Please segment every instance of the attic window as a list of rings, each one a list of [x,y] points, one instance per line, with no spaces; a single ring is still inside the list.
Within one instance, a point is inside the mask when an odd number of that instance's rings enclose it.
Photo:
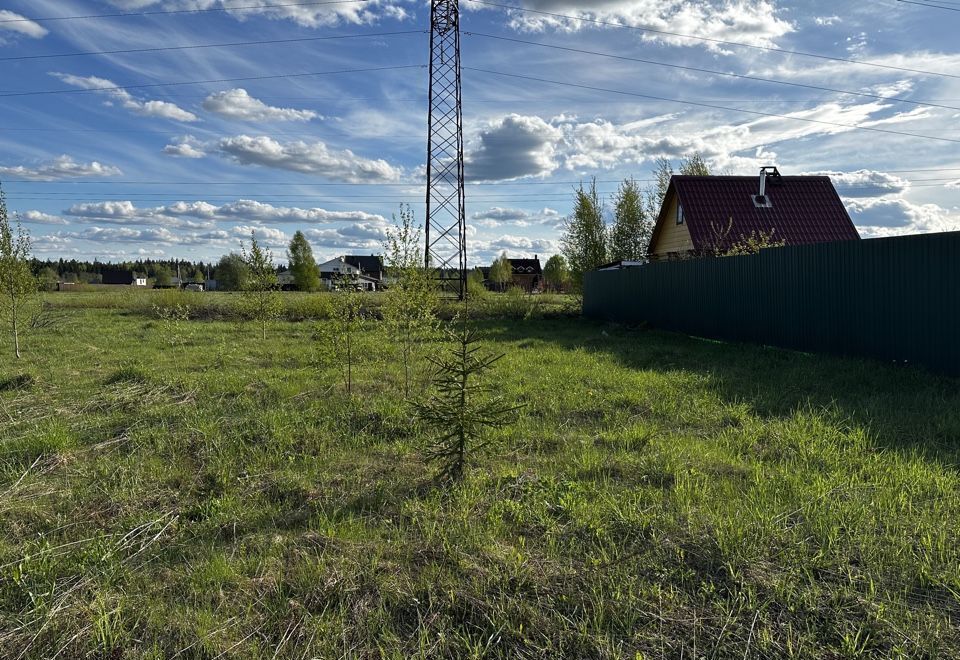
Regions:
[[[677,205],[676,224],[680,225],[684,224],[684,215],[682,205],[678,203]]]

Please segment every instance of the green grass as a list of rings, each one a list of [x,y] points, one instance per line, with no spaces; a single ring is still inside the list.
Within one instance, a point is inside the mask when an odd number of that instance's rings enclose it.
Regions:
[[[616,327],[562,316],[562,301],[476,320],[489,349],[506,353],[493,375],[510,398],[526,405],[515,424],[497,433],[497,451],[476,460],[465,485],[448,493],[434,489],[418,453],[424,438],[402,399],[402,377],[389,342],[372,326],[351,400],[344,395],[339,373],[313,342],[315,322],[276,321],[267,341],[226,314],[192,313],[192,321],[164,321],[151,312],[155,298],[66,293],[49,297],[64,320],[25,339],[25,359],[17,365],[0,346],[0,657],[49,658],[410,658],[753,658],[960,657],[960,392],[957,380],[875,363],[710,342],[677,335]],[[206,295],[197,309],[228,307],[229,297]],[[324,310],[323,296],[299,297],[302,308]]]

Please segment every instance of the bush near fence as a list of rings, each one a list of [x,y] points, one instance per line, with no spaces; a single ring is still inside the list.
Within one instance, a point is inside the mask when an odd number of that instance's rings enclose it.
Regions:
[[[590,317],[628,323],[646,323],[650,326],[704,337],[763,344],[805,351],[864,356],[925,365],[934,370],[960,376],[960,232],[952,232],[766,249],[756,255],[653,263],[641,267],[587,273],[584,286],[584,314]]]

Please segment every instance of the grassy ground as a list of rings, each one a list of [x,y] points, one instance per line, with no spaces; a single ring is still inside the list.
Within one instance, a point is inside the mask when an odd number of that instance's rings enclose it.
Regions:
[[[3,343],[0,377],[0,656],[15,658],[271,658],[406,657],[605,658],[959,657],[960,653],[960,394],[957,381],[872,363],[729,345],[542,314],[536,309],[477,321],[489,349],[507,353],[494,376],[511,398],[526,405],[517,423],[497,434],[497,451],[476,463],[466,484],[450,493],[434,490],[418,452],[424,440],[401,397],[400,372],[389,342],[371,326],[353,401],[344,396],[338,370],[316,347],[314,322],[276,321],[263,344],[256,329],[228,320],[160,320],[144,302],[75,294],[53,298],[65,318],[27,339],[25,360],[15,365]],[[323,310],[324,302],[305,298],[304,307]]]

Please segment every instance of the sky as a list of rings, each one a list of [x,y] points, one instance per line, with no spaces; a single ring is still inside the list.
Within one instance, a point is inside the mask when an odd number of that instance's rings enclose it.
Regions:
[[[4,73],[0,95],[0,183],[32,236],[36,257],[113,261],[146,258],[214,259],[239,247],[252,231],[282,260],[293,232],[303,230],[320,260],[343,254],[379,253],[392,216],[406,203],[423,223],[427,119],[429,2],[403,0],[4,0],[0,5],[0,55]],[[829,173],[863,238],[960,229],[960,50],[960,2],[877,0],[596,0],[462,0],[463,95],[467,188],[468,252],[471,265],[486,264],[503,251],[513,258],[555,254],[577,183],[595,178],[608,204],[620,181],[630,177],[647,186],[656,158],[680,159],[699,151],[715,173],[755,175],[761,166],[776,165],[782,174]]]

